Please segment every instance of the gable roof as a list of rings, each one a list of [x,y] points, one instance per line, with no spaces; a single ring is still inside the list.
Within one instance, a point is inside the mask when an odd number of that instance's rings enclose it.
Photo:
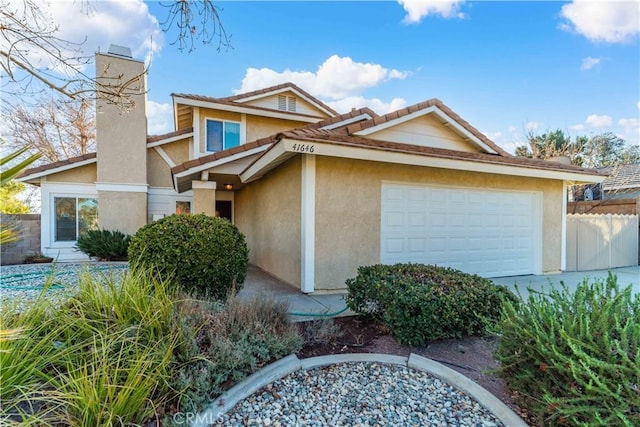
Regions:
[[[258,90],[221,98],[190,94],[178,93],[172,93],[171,95],[174,99],[174,104],[176,99],[196,101],[213,104],[225,105],[240,108],[246,108],[256,111],[286,113],[290,115],[317,119],[318,116],[298,112],[286,111],[248,104],[246,103],[249,101],[273,95],[284,92],[290,91],[295,93],[328,116],[335,116],[339,114],[336,111],[294,84],[292,83],[285,83]]]
[[[356,123],[347,128],[348,134],[367,135],[379,130],[407,121],[419,116],[434,113],[444,120],[447,126],[452,125],[457,128],[458,131],[476,139],[476,143],[486,151],[496,153],[502,156],[510,157],[511,155],[505,151],[447,106],[440,100],[435,97],[426,101],[406,107],[373,119],[369,121]]]
[[[97,154],[93,152],[63,160],[30,168],[26,170],[18,176],[15,179],[23,182],[42,177],[48,175],[79,167],[96,162]]]
[[[245,183],[259,178],[287,159],[299,153],[293,146],[300,141],[314,144],[314,154],[319,155],[329,155],[357,159],[465,170],[480,172],[508,174],[538,178],[567,179],[589,182],[601,182],[606,176],[596,170],[542,160],[506,155],[470,152],[376,140],[356,135],[343,135],[330,130],[306,127],[279,133],[275,141],[264,153],[242,172],[241,177]]]

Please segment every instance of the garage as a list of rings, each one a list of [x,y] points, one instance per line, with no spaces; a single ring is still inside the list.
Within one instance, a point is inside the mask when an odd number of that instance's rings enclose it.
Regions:
[[[487,277],[539,274],[542,236],[541,223],[541,195],[537,192],[516,191],[436,186],[398,183],[383,183],[381,191],[381,263],[388,264],[403,262],[424,263],[446,266]]]

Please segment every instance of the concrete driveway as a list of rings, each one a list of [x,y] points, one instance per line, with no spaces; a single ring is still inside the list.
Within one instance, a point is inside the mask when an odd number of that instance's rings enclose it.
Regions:
[[[587,277],[591,283],[594,279],[607,279],[609,270],[592,270],[594,271],[572,272],[563,272],[559,274],[517,276],[496,278],[492,279],[494,283],[508,286],[515,290],[516,286],[525,300],[529,294],[527,287],[537,291],[548,291],[552,288],[560,288],[562,282],[572,291]],[[618,277],[618,285],[623,288],[631,284],[633,293],[640,294],[640,266],[631,266],[611,269],[610,271]]]
[[[292,321],[301,321],[317,319],[323,317],[346,316],[356,314],[347,309],[345,301],[346,293],[326,295],[322,294],[303,294],[300,290],[286,284],[254,266],[250,264],[244,287],[239,293],[237,297],[248,300],[255,298],[270,298],[288,303]],[[538,276],[534,275],[507,277],[492,279],[495,283],[508,286],[515,290],[516,285],[522,297],[526,299],[529,294],[527,287],[539,291],[548,291],[553,287],[559,287],[561,282],[573,290],[587,277],[591,281],[595,279],[606,279],[608,270],[596,270],[585,272],[565,272],[558,274]],[[632,284],[634,293],[640,294],[640,266],[611,269],[611,273],[617,274],[619,286],[623,287]]]

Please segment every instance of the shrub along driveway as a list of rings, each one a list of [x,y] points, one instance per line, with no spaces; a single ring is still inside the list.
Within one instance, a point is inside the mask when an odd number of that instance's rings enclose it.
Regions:
[[[250,265],[244,287],[237,295],[242,299],[248,299],[260,295],[289,303],[289,313],[306,313],[308,316],[293,315],[292,319],[296,321],[313,320],[318,314],[336,313],[346,308],[345,298],[347,293],[327,295],[305,294],[269,275],[257,267]],[[586,272],[565,272],[558,274],[517,276],[496,278],[492,279],[494,283],[511,287],[513,290],[517,286],[523,298],[528,298],[527,286],[537,291],[548,290],[552,287],[559,288],[562,281],[572,291],[586,278],[592,280],[598,278],[606,278],[609,270],[595,270]],[[640,294],[640,266],[614,268],[610,271],[617,275],[620,286],[625,287],[632,283],[634,294]],[[354,315],[349,309],[340,313],[339,316]]]

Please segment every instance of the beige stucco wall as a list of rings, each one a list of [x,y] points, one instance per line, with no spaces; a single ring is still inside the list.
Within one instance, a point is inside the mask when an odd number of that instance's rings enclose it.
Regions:
[[[246,236],[250,252],[250,262],[299,289],[301,272],[300,267],[301,233],[300,229],[301,203],[301,164],[299,156],[287,162],[261,179],[250,183],[235,193],[235,223]]]
[[[160,148],[164,151],[175,164],[178,165],[189,160],[190,160],[189,153],[190,155],[190,146],[194,140],[191,137],[186,139],[162,145]]]
[[[99,82],[104,78],[111,78],[104,81],[110,84],[114,82],[113,77],[122,76],[123,83],[134,78],[134,82],[127,90],[136,106],[129,111],[123,111],[116,105],[110,104],[98,93],[96,101],[96,139],[98,163],[97,176],[97,183],[143,184],[147,184],[146,145],[147,132],[145,107],[146,99],[146,79],[143,62],[99,53],[96,57],[96,77]]]
[[[316,240],[315,291],[327,291],[343,289],[346,278],[354,277],[358,266],[372,264],[380,262],[381,185],[383,181],[390,181],[512,190],[543,191],[542,203],[543,225],[542,272],[554,272],[560,270],[561,251],[562,185],[561,181],[459,171],[324,157],[318,156],[316,166]]]
[[[147,156],[147,176],[148,182],[151,187],[172,187],[173,185],[171,175],[170,167],[154,149],[149,149]]]
[[[246,141],[249,142],[262,138],[276,134],[283,131],[290,130],[297,127],[305,125],[307,123],[272,118],[255,116],[247,116],[247,134]]]
[[[95,163],[79,167],[46,176],[46,181],[50,182],[77,183],[94,184],[97,178],[96,165]]]
[[[98,191],[98,215],[100,228],[111,230],[118,230],[127,234],[133,235],[138,229],[147,223],[147,193],[134,192],[120,192]]]
[[[367,136],[372,139],[425,146],[470,152],[478,152],[478,147],[468,142],[462,137],[448,126],[444,126],[441,119],[437,119],[431,115],[424,115],[414,119],[369,135]]]

